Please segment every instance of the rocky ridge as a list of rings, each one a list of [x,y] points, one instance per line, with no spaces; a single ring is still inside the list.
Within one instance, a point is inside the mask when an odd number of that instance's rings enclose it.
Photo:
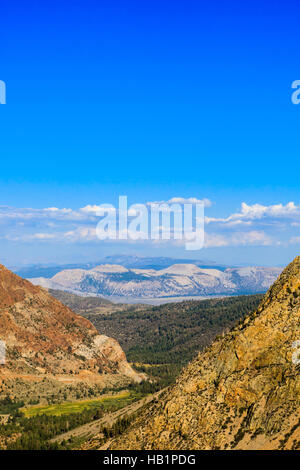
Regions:
[[[105,386],[109,379],[113,382],[121,382],[140,381],[141,377],[131,368],[126,359],[125,354],[116,340],[100,334],[88,320],[78,315],[53,297],[45,290],[19,277],[0,265],[0,340],[4,342],[6,351],[5,364],[0,366],[0,382],[2,386],[1,392],[5,393],[5,384],[7,380],[11,383],[25,380],[30,383],[39,382],[45,378],[51,378],[57,381],[69,383],[79,382],[94,383]]]
[[[166,390],[160,399],[146,410],[130,429],[109,447],[116,449],[300,449],[300,443],[300,286],[300,256],[283,271],[279,278],[268,291],[258,309],[227,334],[221,337],[190,363],[179,378],[174,386]]]

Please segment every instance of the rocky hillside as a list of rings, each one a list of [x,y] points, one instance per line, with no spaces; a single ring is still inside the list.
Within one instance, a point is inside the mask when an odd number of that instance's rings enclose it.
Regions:
[[[132,428],[110,447],[118,449],[300,449],[300,443],[300,260],[299,256],[284,271],[267,293],[257,310],[226,335],[217,340],[194,360],[184,371],[174,386],[167,390],[159,400],[143,413]]]
[[[258,306],[263,296],[259,294],[254,295],[226,297],[219,299],[210,299],[198,301],[186,301],[175,303],[169,303],[156,307],[151,307],[138,311],[130,310],[111,313],[107,315],[94,314],[90,312],[84,315],[92,322],[97,329],[107,335],[116,338],[125,352],[129,361],[135,364],[138,369],[154,376],[156,381],[159,380],[162,387],[174,382],[183,367],[201,351],[206,347],[211,344],[217,335],[229,330],[248,314],[253,312]]]
[[[27,384],[27,388],[46,379],[64,383],[77,383],[81,382],[97,384],[104,386],[110,381],[115,383],[133,380],[139,381],[140,377],[128,364],[123,351],[116,340],[100,334],[88,320],[77,315],[71,310],[54,298],[46,291],[17,276],[3,266],[0,266],[0,340],[4,342],[6,349],[6,355],[5,364],[0,366],[0,394],[16,388],[22,381]]]
[[[81,296],[65,291],[60,290],[48,289],[49,293],[54,297],[72,310],[76,313],[82,316],[86,317],[90,314],[94,316],[105,315],[109,315],[115,312],[123,312],[127,310],[133,311],[142,310],[147,308],[147,306],[142,304],[128,304],[114,303],[108,300],[98,296]]]
[[[224,270],[210,268],[205,270],[194,264],[175,264],[166,268],[157,270],[153,269],[129,269],[120,265],[105,264],[89,269],[71,269],[63,270],[55,275],[50,279],[42,277],[30,279],[34,284],[48,288],[66,290],[74,293],[89,294],[131,299],[141,299],[192,296],[222,295],[245,294],[265,292],[274,281],[281,271],[281,268],[248,267],[242,268],[228,268]]]

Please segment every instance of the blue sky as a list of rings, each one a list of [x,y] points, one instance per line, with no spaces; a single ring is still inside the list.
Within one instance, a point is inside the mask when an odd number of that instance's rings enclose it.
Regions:
[[[291,103],[291,83],[300,77],[299,62],[299,4],[294,1],[235,2],[209,1],[80,1],[2,2],[0,35],[1,47],[0,79],[7,84],[7,105],[0,105],[0,144],[1,160],[0,183],[0,249],[2,262],[10,265],[38,262],[90,261],[112,253],[130,253],[143,255],[195,257],[225,262],[277,265],[286,263],[300,252],[300,238],[299,139],[300,107]],[[219,220],[207,224],[208,243],[206,248],[192,255],[174,244],[104,243],[85,235],[71,239],[57,234],[79,231],[78,220],[69,220],[59,214],[54,221],[44,209],[51,207],[79,212],[83,207],[108,203],[117,204],[118,195],[128,195],[130,203],[168,200],[174,197],[208,199],[212,202],[206,209],[207,218]],[[83,224],[88,234],[96,220],[86,220]]]

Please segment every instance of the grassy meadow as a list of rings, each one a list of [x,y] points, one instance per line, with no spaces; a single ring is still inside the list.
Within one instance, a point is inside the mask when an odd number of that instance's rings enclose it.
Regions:
[[[27,406],[21,409],[25,416],[25,417],[30,418],[38,415],[59,416],[66,414],[76,413],[80,413],[85,409],[94,409],[98,408],[107,409],[112,407],[116,407],[116,409],[122,408],[128,405],[132,402],[144,396],[142,394],[135,391],[123,391],[118,394],[110,395],[106,395],[101,398],[89,400],[82,400],[71,402],[65,402],[60,404]]]

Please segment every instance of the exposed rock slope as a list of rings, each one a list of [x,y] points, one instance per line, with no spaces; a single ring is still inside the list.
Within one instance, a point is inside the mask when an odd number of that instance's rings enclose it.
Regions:
[[[216,341],[187,367],[174,386],[165,392],[162,398],[142,415],[131,429],[111,446],[115,449],[295,449],[300,448],[300,347],[300,311],[300,257],[298,257],[285,270],[265,296],[257,311],[248,317],[236,328]]]
[[[31,379],[51,376],[63,381],[68,376],[72,376],[71,381],[90,381],[94,383],[106,382],[108,376],[116,376],[128,380],[140,380],[139,375],[135,373],[126,360],[124,352],[115,340],[99,334],[88,320],[79,316],[44,290],[19,277],[0,265],[0,340],[4,341],[6,346],[6,360],[4,365],[0,366],[0,380],[23,378],[26,377]]]

